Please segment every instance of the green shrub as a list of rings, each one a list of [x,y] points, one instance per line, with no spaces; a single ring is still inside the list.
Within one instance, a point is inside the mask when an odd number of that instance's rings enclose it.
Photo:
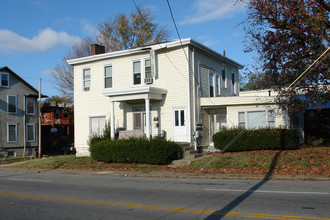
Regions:
[[[223,149],[233,140],[236,138],[238,139],[230,145],[225,151],[236,151],[259,150],[272,150],[279,149],[283,150],[294,149],[298,148],[299,144],[299,137],[297,131],[292,129],[267,129],[249,130],[245,130],[236,128],[234,129],[228,129],[221,131],[217,133],[212,137],[216,149]]]
[[[171,141],[168,141],[162,138],[153,138],[149,140],[145,138],[129,138],[131,139],[111,140],[103,140],[91,143],[90,147],[91,157],[96,160],[106,162],[118,162],[125,163],[123,162],[134,163],[161,164],[165,164],[177,158],[178,152],[180,148],[177,144]]]

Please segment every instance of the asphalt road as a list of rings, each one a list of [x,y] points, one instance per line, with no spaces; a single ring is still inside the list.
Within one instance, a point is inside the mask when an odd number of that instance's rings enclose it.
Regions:
[[[205,179],[156,178],[136,177],[123,177],[103,175],[80,175],[33,173],[20,173],[0,172],[0,219],[91,219],[267,219],[330,219],[330,185],[328,181],[296,181]]]

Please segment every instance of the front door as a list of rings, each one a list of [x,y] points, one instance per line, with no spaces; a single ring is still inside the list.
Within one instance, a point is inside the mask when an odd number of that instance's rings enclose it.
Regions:
[[[186,109],[184,108],[173,109],[174,126],[173,133],[173,140],[177,142],[187,142],[187,134],[186,115]]]
[[[134,123],[133,121],[134,130],[144,130],[142,131],[146,132],[146,113],[144,112],[135,112],[137,113],[133,113],[133,117]],[[150,128],[151,129],[151,125]],[[151,132],[151,130],[149,131]]]

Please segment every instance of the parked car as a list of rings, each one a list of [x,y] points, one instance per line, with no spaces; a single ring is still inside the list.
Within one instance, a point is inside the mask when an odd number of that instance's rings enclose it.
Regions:
[[[70,154],[76,154],[76,148],[74,147],[74,143],[71,143],[69,144],[64,147],[60,148],[60,154],[65,154],[63,155]]]

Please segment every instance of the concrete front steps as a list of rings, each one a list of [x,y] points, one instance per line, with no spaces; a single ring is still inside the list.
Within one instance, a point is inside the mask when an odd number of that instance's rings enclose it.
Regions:
[[[191,143],[176,143],[181,147],[182,151],[182,159],[188,160],[192,160],[203,156],[203,154],[202,153],[198,153],[198,151],[193,148],[195,147],[191,147],[190,144]]]
[[[202,153],[198,153],[198,151],[194,150],[194,148],[189,145],[191,144],[187,143],[177,143],[181,148],[182,150],[181,159],[172,161],[172,164],[169,165],[169,167],[177,168],[178,167],[182,167],[190,164],[190,162],[202,157],[203,157],[203,155]]]

